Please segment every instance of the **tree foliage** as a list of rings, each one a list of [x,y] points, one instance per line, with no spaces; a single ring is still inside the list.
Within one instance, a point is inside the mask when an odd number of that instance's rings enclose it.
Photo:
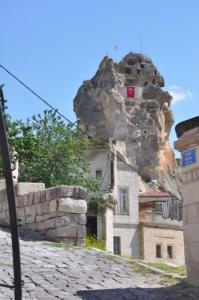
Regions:
[[[8,129],[9,143],[12,149],[14,149],[14,160],[18,160],[19,164],[19,181],[40,182],[44,182],[47,188],[48,187],[64,184],[71,185],[81,185],[92,191],[98,190],[98,185],[96,181],[84,175],[90,170],[85,160],[85,153],[89,145],[89,140],[82,135],[79,131],[64,123],[62,119],[54,112],[50,110],[45,110],[43,114],[33,115],[33,117],[25,122],[21,121],[12,122],[8,117]]]

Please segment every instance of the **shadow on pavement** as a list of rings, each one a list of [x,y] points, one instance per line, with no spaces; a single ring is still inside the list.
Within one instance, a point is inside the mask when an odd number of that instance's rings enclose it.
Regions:
[[[90,290],[86,290],[78,291],[77,294],[81,299],[88,300],[192,300],[199,299],[199,288],[191,286],[186,283],[179,283],[169,287],[153,288],[141,288],[137,287],[133,288],[117,289],[112,289]]]

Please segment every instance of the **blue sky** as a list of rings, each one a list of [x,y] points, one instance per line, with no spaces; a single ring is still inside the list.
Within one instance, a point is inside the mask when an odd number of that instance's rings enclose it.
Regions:
[[[199,105],[198,106],[199,92],[198,86],[199,76],[199,1],[195,0],[186,1],[178,0],[166,1],[162,0],[144,0],[140,1],[126,0],[102,0],[98,1],[88,0],[53,0],[3,0],[1,4],[1,11],[0,26],[1,30],[0,63],[18,76],[70,119],[75,120],[75,116],[73,112],[73,99],[83,80],[90,79],[95,73],[102,58],[107,54],[118,61],[130,51],[143,53],[151,57],[165,79],[166,89],[172,92],[174,96],[172,107],[175,120],[175,124],[185,119],[198,115]],[[34,113],[41,112],[45,107],[32,95],[0,69],[0,82],[5,84],[4,93],[8,101],[9,111],[14,118],[24,118],[29,117]],[[177,137],[172,129],[171,142]],[[113,50],[115,44],[118,48],[117,53]]]

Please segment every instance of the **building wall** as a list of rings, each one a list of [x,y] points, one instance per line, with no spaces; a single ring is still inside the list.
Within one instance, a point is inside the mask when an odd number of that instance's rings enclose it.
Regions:
[[[125,215],[117,214],[118,208],[119,203],[117,205],[116,209],[116,213],[114,216],[114,221],[113,236],[119,236],[121,241],[121,255],[137,258],[139,258],[139,242],[138,221],[139,223],[138,216],[138,181],[137,174],[130,169],[122,163],[118,162],[117,165],[117,172],[116,176],[117,184],[117,189],[125,187],[128,189],[129,213]]]
[[[96,176],[96,171],[98,170],[102,170],[102,179],[101,189],[102,191],[106,191],[109,190],[111,184],[110,163],[110,159],[105,150],[101,149],[93,149],[89,151],[89,153],[86,158],[88,164],[90,164],[90,171],[89,176],[93,177],[94,179]]]
[[[192,129],[185,131],[179,139],[175,143],[175,149],[176,149],[183,153],[190,150],[195,149],[196,155],[196,161],[192,163],[187,164],[186,166],[182,166],[181,171],[182,171],[183,189],[183,226],[185,245],[185,256],[187,271],[188,283],[199,286],[199,127],[197,127]]]
[[[178,230],[166,228],[158,228],[146,226],[143,225],[141,228],[142,244],[141,242],[142,246],[141,252],[143,257],[142,258],[146,260],[157,261],[155,262],[172,263],[178,265],[183,265],[184,263],[184,247],[183,232],[182,230]],[[162,258],[157,258],[156,255],[156,245],[158,244],[162,245]],[[173,248],[173,258],[168,258],[167,251],[167,245],[172,246]]]
[[[140,257],[139,244],[139,238],[138,225],[131,225],[130,223],[128,227],[128,225],[124,223],[125,224],[120,223],[118,226],[118,223],[114,223],[113,234],[115,236],[119,236],[121,241],[121,255],[124,256],[128,257],[139,258]]]
[[[183,168],[183,194],[184,198],[183,221],[184,225],[183,227],[185,238],[185,250],[187,269],[189,283],[199,285],[199,145],[196,149],[197,163],[193,165]]]

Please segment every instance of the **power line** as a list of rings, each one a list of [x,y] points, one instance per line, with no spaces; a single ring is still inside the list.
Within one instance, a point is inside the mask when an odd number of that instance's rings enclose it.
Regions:
[[[96,137],[94,137],[86,133],[83,129],[78,126],[76,122],[73,122],[64,115],[57,109],[54,107],[46,100],[42,97],[29,86],[26,84],[20,79],[10,71],[2,65],[0,65],[1,68],[6,72],[19,83],[30,92],[46,105],[51,109],[57,114],[69,123],[69,124],[77,129],[91,140],[96,141]],[[97,138],[97,140],[100,140],[105,147],[106,150],[111,154],[121,161],[139,175],[144,181],[148,183],[150,181],[151,184],[157,187],[161,190],[167,193],[174,198],[181,201],[178,197],[166,188],[160,185],[148,178],[147,178],[142,174],[140,172],[137,168],[131,165],[124,160],[123,160],[115,153],[107,147],[107,143],[101,138]]]
[[[74,125],[76,124],[71,121],[60,112],[54,107],[50,104],[42,97],[36,92],[21,80],[16,76],[12,73],[6,68],[4,66],[0,65],[1,68],[5,71],[18,82],[30,92],[45,104],[54,111],[60,116],[64,119],[69,123],[74,126],[76,126]]]

